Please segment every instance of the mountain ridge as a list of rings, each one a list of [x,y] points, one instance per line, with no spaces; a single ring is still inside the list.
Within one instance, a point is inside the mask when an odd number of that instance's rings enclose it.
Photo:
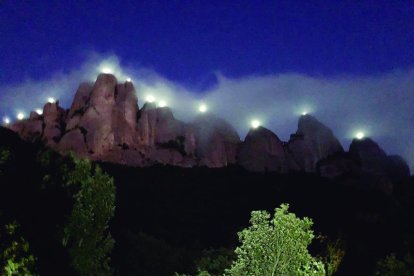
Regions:
[[[269,171],[283,173],[294,171],[316,173],[329,177],[333,177],[348,173],[386,174],[398,177],[410,175],[409,169],[405,161],[399,156],[389,156],[374,142],[379,150],[370,152],[371,143],[366,143],[366,139],[354,140],[349,149],[349,154],[344,155],[345,151],[331,129],[326,126],[311,115],[299,116],[297,132],[286,142],[281,141],[275,133],[263,127],[251,128],[245,139],[241,140],[234,127],[224,120],[211,114],[202,113],[192,122],[187,123],[177,120],[169,107],[158,107],[153,103],[146,102],[140,110],[133,82],[119,83],[115,76],[108,74],[100,74],[93,85],[86,83],[80,83],[70,108],[65,110],[59,106],[59,102],[48,103],[44,106],[42,116],[32,111],[30,118],[16,122],[8,126],[22,138],[29,141],[41,141],[49,147],[63,154],[73,152],[76,156],[98,161],[105,161],[139,167],[157,164],[165,164],[183,167],[205,166],[210,167],[223,167],[231,165],[239,165],[247,170],[261,172]],[[380,167],[374,163],[381,163]]]

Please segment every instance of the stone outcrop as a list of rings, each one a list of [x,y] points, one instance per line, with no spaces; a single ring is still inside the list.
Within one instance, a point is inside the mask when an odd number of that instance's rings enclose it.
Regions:
[[[346,152],[339,152],[321,160],[317,164],[317,173],[321,176],[325,177],[332,178],[348,174],[356,175],[360,174],[361,169],[360,168],[360,164]]]
[[[236,162],[236,158],[239,144],[240,144],[240,138],[237,132],[229,123],[222,119],[210,114],[202,114],[195,119],[192,124],[195,132],[196,154],[199,164],[210,167],[221,167],[237,163]]]
[[[276,134],[263,127],[258,127],[258,128],[250,130],[246,137],[244,142],[241,144],[238,156],[238,163],[246,169],[252,171],[259,171],[257,172],[269,171],[283,173],[287,173],[290,169],[296,169],[296,165],[292,168],[290,164],[288,154],[283,146],[283,144]]]
[[[375,142],[369,138],[359,139],[354,139],[351,144],[349,149],[349,153],[355,161],[357,161],[360,165],[361,171],[366,174],[383,175],[395,177],[402,177],[409,176],[410,172],[407,164],[402,157],[394,155],[388,156],[384,150]]]
[[[292,134],[287,146],[289,152],[302,171],[315,172],[317,163],[320,160],[338,152],[343,152],[343,149],[340,143],[329,128],[324,125],[311,115],[304,115],[299,118],[297,134]]]
[[[114,76],[109,74],[100,74],[94,85],[85,84],[81,84],[77,91],[66,121],[66,132],[60,142],[62,150],[66,151],[70,150],[76,152],[86,153],[95,159],[101,159],[106,153],[119,147],[128,147],[133,145],[136,139],[135,132],[138,107],[134,88],[131,82],[119,84]],[[80,145],[79,141],[83,141]]]
[[[55,103],[48,103],[44,106],[42,115],[38,114],[35,112],[31,112],[29,119],[19,121],[11,126],[11,129],[18,133],[23,139],[30,141],[37,141],[41,140],[47,145],[55,149],[64,129],[64,122],[66,114],[65,110],[59,106],[59,102]]]
[[[399,177],[409,175],[409,168],[400,156],[388,156],[376,143],[369,139],[359,141],[355,140],[351,145],[349,153],[344,153],[342,146],[329,128],[310,115],[300,116],[297,132],[292,135],[288,143],[282,142],[276,134],[263,127],[250,130],[242,143],[236,130],[228,122],[211,114],[201,114],[195,118],[193,122],[186,123],[176,119],[170,107],[158,107],[152,103],[146,103],[139,109],[135,88],[131,82],[118,83],[117,79],[112,74],[100,74],[94,84],[82,83],[77,90],[70,108],[65,110],[59,106],[59,102],[45,104],[42,115],[32,111],[28,119],[18,121],[9,127],[20,135],[23,139],[31,141],[41,141],[48,146],[62,153],[72,152],[79,157],[135,166],[147,166],[157,164],[165,164],[186,167],[198,166],[221,167],[237,164],[250,171],[287,173],[291,171],[316,172],[323,176],[334,177],[346,173],[368,173]]]

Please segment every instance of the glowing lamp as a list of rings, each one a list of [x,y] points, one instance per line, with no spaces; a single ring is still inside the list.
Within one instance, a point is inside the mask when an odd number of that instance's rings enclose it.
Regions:
[[[51,103],[52,104],[56,102],[56,101],[53,97],[49,97],[48,99],[48,103]]]
[[[17,117],[18,120],[23,120],[25,116],[24,113],[20,112],[19,112],[16,117]]]
[[[155,97],[151,95],[147,95],[149,96],[146,96],[146,101],[150,103],[151,103],[155,101]]]
[[[360,140],[364,138],[365,137],[365,133],[361,132],[357,132],[355,137]]]
[[[256,120],[252,120],[251,125],[251,127],[255,129],[259,127],[261,125],[260,121]]]
[[[207,111],[207,106],[205,104],[201,104],[199,107],[199,112],[204,113]]]
[[[11,121],[10,118],[6,117],[3,118],[3,123],[7,125],[10,124]]]
[[[131,78],[127,78],[126,80],[127,82],[131,82],[132,81]]]
[[[112,69],[108,67],[103,67],[105,68],[102,68],[101,72],[105,74],[112,74],[113,72],[113,70]]]
[[[38,115],[42,115],[43,114],[43,110],[41,109],[36,109],[35,111]]]
[[[304,116],[308,114],[305,110],[304,112],[302,112],[303,117]]]
[[[167,106],[167,103],[164,101],[160,101],[158,104],[158,107],[162,107],[160,108],[165,107]]]

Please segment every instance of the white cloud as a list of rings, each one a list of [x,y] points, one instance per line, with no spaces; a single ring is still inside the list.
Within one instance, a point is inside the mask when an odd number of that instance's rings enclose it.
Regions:
[[[78,68],[66,73],[54,73],[47,79],[40,81],[28,79],[20,83],[0,87],[0,101],[1,116],[15,117],[16,113],[21,110],[26,113],[44,104],[50,96],[61,101],[61,105],[69,107],[75,91],[81,81],[93,81],[103,69],[111,69],[120,81],[125,81],[130,77],[136,88],[140,106],[142,106],[146,96],[150,94],[159,100],[165,101],[173,110],[176,117],[185,120],[191,120],[197,113],[201,101],[208,106],[208,112],[215,113],[232,123],[243,137],[249,129],[251,120],[256,117],[266,127],[272,130],[282,139],[287,140],[290,133],[296,131],[297,117],[303,112],[311,113],[330,127],[346,147],[357,131],[362,131],[367,135],[372,137],[389,153],[399,153],[410,162],[411,168],[414,172],[414,70],[392,72],[385,74],[370,76],[313,77],[299,74],[255,75],[232,79],[217,73],[217,84],[206,91],[193,91],[183,85],[164,78],[151,70],[129,66],[121,66],[119,59],[115,56],[103,57],[96,54]]]

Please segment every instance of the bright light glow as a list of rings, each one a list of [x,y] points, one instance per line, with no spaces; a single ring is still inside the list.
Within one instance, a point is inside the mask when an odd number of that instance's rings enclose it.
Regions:
[[[43,114],[43,110],[41,109],[36,109],[35,111],[38,115],[42,115]]]
[[[112,68],[108,67],[103,67],[101,71],[102,73],[107,74],[112,74],[113,72]]]
[[[131,78],[127,78],[126,80],[127,82],[131,82],[132,81]]]
[[[56,102],[56,101],[53,97],[49,97],[48,99],[48,103],[51,103],[52,104]]]
[[[364,138],[365,137],[365,133],[360,131],[361,132],[357,132],[355,136],[356,138],[360,140]]]
[[[303,117],[304,116],[308,114],[308,112],[304,111],[302,113]]]
[[[7,125],[10,124],[11,121],[10,118],[6,117],[3,118],[3,123]]]
[[[207,111],[207,106],[205,104],[201,104],[199,107],[199,112],[204,113]]]
[[[260,121],[256,120],[252,120],[251,124],[252,128],[257,128],[261,125]]]
[[[23,120],[25,116],[23,112],[19,112],[16,117],[17,117],[18,120]]]
[[[158,104],[158,107],[162,107],[160,108],[165,107],[167,106],[167,103],[164,101],[160,101]]]
[[[151,103],[155,101],[155,97],[151,95],[147,95],[146,98],[146,102],[147,102]]]

